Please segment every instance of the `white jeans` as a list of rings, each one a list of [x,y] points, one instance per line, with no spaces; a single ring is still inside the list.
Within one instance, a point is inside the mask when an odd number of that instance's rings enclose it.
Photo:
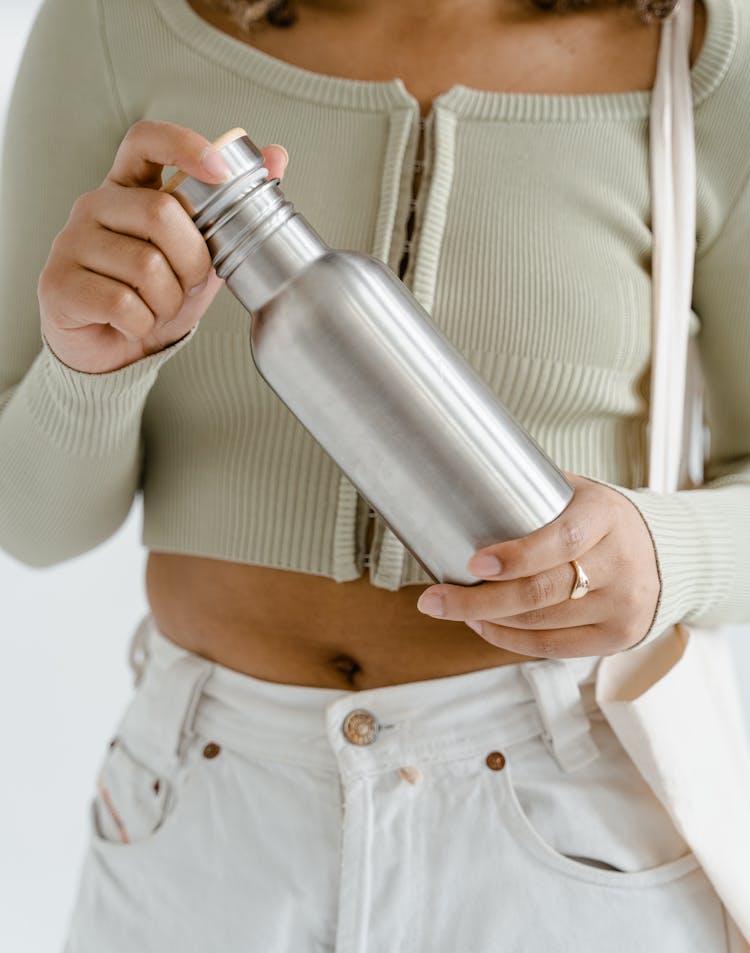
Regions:
[[[137,690],[103,759],[98,788],[91,804],[91,835],[65,953],[426,953],[655,953],[722,953],[729,949],[723,905],[687,845],[605,721],[593,698],[597,659],[543,660],[358,692],[271,683],[238,673],[184,651],[158,632],[148,615],[133,637]]]

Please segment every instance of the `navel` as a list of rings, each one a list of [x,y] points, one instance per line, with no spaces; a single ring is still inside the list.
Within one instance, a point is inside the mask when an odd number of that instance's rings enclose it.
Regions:
[[[357,675],[361,673],[362,669],[361,665],[353,658],[346,654],[340,654],[331,659],[332,666],[344,676],[349,684],[354,685],[354,681]]]

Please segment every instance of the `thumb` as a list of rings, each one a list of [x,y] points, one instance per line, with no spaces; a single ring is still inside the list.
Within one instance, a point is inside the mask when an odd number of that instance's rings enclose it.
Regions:
[[[282,145],[276,144],[272,144],[264,147],[260,150],[264,156],[265,160],[265,165],[269,171],[269,178],[283,178],[289,159],[288,153]]]
[[[217,184],[228,179],[229,169],[220,153],[209,141],[195,131],[172,123],[152,120],[141,120],[130,127],[117,152],[108,179],[122,186],[161,187],[161,169],[166,166],[173,166],[185,173],[210,184]]]

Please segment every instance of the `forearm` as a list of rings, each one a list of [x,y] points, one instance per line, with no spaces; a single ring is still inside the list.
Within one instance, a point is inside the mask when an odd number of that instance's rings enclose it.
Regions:
[[[125,521],[137,490],[142,458],[140,427],[144,404],[162,364],[188,342],[194,331],[170,347],[115,372],[97,375],[79,373],[60,363],[45,344],[21,382],[8,394],[0,412],[0,547],[24,563],[37,567],[49,566],[85,552],[108,538]]]

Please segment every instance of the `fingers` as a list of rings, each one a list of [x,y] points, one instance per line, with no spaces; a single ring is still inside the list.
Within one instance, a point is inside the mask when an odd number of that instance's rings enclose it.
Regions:
[[[573,499],[559,519],[526,537],[490,546],[479,551],[483,556],[496,555],[502,564],[501,572],[483,572],[484,584],[469,586],[438,584],[423,591],[417,604],[419,610],[434,617],[464,622],[492,644],[529,657],[567,658],[620,652],[638,643],[646,635],[655,617],[661,584],[655,550],[648,528],[636,507],[615,489],[582,477],[566,474],[576,491]],[[570,561],[576,559],[590,580],[589,592],[581,599],[570,599],[577,573]]]
[[[141,120],[130,127],[117,152],[107,180],[122,186],[139,186],[157,188],[161,187],[161,173],[164,166],[173,166],[189,175],[209,184],[219,184],[228,178],[230,171],[220,153],[211,145],[210,141],[191,129],[173,123],[150,120]]]
[[[487,622],[480,622],[478,626],[478,634],[492,645],[520,654],[534,657],[562,659],[612,654],[621,650],[622,646],[613,642],[612,638],[595,625],[586,625],[573,628],[567,628],[563,631],[549,630],[527,632]]]
[[[63,329],[74,329],[96,324],[110,324],[131,341],[141,340],[154,329],[155,316],[133,288],[112,278],[82,268],[66,269],[63,281],[58,288],[56,305],[58,313],[57,326]]]
[[[435,585],[421,595],[416,607],[421,611],[436,617],[458,621],[469,619],[507,618],[523,613],[537,612],[551,606],[555,606],[568,600],[575,580],[575,571],[569,563],[524,578],[498,582],[486,582],[477,586],[457,586]],[[587,570],[592,591],[596,588],[596,581]],[[591,590],[585,599],[592,599]],[[587,554],[589,564],[594,560]],[[575,600],[579,607],[582,600]]]
[[[109,321],[131,340],[133,334],[141,336],[174,319],[190,296],[202,292],[212,271],[210,254],[203,238],[176,199],[157,191],[108,185],[83,196],[76,202],[65,230],[57,237],[40,286],[40,301],[50,300],[49,312],[54,313],[61,328],[91,323]],[[97,289],[103,295],[98,305],[91,299]],[[95,274],[110,281],[93,281],[86,273]],[[84,295],[80,308],[76,306],[76,294]]]
[[[134,289],[159,323],[174,319],[186,298],[180,282],[165,256],[159,248],[147,242],[100,228],[98,242],[86,245],[79,257],[80,266],[89,271],[112,278]]]
[[[102,187],[81,197],[75,204],[70,221],[73,226],[91,221],[111,231],[141,239],[159,249],[167,260],[185,293],[190,294],[203,287],[212,267],[210,254],[204,239],[178,200],[172,195],[157,190],[163,164],[176,165],[184,171],[205,181],[213,178],[206,175],[205,164],[211,154],[218,158],[225,172],[212,176],[221,181],[230,173],[219,153],[201,136],[188,128],[169,123],[142,121],[131,127],[119,149],[110,175]],[[282,178],[289,158],[283,145],[273,144],[262,149],[270,175]],[[141,250],[147,268],[157,267],[155,256],[145,249]],[[115,271],[101,267],[94,269],[118,278]],[[75,247],[82,248],[84,243],[78,240]]]
[[[282,179],[289,159],[288,154],[285,148],[278,144],[273,144],[264,147],[260,150],[264,156],[265,164],[269,171],[269,178],[278,178]]]
[[[75,227],[80,217],[82,223],[92,222],[110,231],[140,239],[159,250],[169,264],[183,291],[187,294],[204,283],[212,267],[210,252],[202,236],[187,213],[174,196],[157,191],[134,188],[127,189],[113,185],[84,196],[76,205],[72,222]],[[81,233],[80,240],[75,243],[77,248],[83,249],[86,237]],[[144,263],[148,264],[148,251],[143,249]],[[96,237],[101,239],[101,230]]]
[[[605,537],[612,523],[612,513],[609,507],[602,504],[601,494],[591,490],[592,486],[598,486],[583,478],[566,474],[575,488],[574,498],[559,517],[548,525],[525,537],[492,545],[477,551],[477,555],[483,557],[493,556],[500,562],[500,570],[488,568],[477,562],[477,556],[470,560],[467,568],[480,578],[495,579],[513,579],[531,575],[542,570],[548,570],[584,555]]]
[[[532,630],[558,629],[597,624],[608,616],[607,608],[599,594],[589,594],[581,601],[576,602],[568,599],[555,605],[529,610],[512,616],[502,616],[498,614],[482,616],[480,618],[498,625],[512,628]]]
[[[204,239],[176,197],[160,190],[162,169],[167,165],[215,186],[226,180],[231,172],[217,149],[199,133],[173,123],[143,120],[131,127],[118,149],[112,168],[100,187],[78,198],[62,231],[57,235],[37,285],[43,334],[59,359],[70,367],[89,373],[103,373],[123,367],[180,339],[198,323],[221,286]],[[288,158],[283,146],[273,144],[262,150],[271,177],[282,178]]]

